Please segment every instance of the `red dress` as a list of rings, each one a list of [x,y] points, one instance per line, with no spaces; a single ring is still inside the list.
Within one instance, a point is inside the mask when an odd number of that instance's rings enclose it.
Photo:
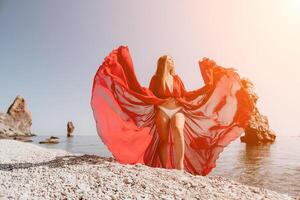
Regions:
[[[185,116],[184,135],[185,143],[184,166],[185,170],[193,174],[207,175],[216,165],[215,163],[223,149],[232,141],[236,139],[240,136],[247,124],[253,108],[253,104],[247,91],[242,85],[238,74],[233,70],[216,65],[213,61],[208,59],[201,62],[200,67],[201,72],[205,85],[197,90],[191,91],[186,90],[179,76],[175,75],[174,80],[173,91],[165,94],[159,89],[155,92],[154,88],[157,83],[155,76],[152,77],[149,88],[140,85],[135,74],[131,57],[127,46],[120,46],[109,54],[99,68],[94,78],[91,101],[91,105],[96,123],[98,133],[104,143],[112,153],[116,160],[121,163],[128,164],[140,163],[154,167],[161,167],[158,151],[158,145],[159,137],[154,119],[156,111],[156,106],[161,104],[167,101],[167,97],[173,96],[182,107],[181,111]],[[174,160],[173,137],[170,129],[169,140],[169,148],[167,168],[174,168]]]

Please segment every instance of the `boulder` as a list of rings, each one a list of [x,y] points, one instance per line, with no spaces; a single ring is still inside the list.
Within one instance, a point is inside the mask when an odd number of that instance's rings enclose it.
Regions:
[[[255,105],[254,109],[249,121],[248,125],[245,129],[245,135],[240,138],[241,142],[243,142],[249,144],[259,144],[270,143],[274,142],[276,138],[276,134],[270,129],[268,120],[266,116],[262,115],[256,105],[257,101],[259,97],[258,96],[253,90],[253,84],[250,80],[246,79],[242,79],[243,86],[247,89]]]
[[[8,136],[8,137],[23,136],[34,136],[34,135],[31,130],[32,121],[32,117],[30,112],[27,107],[27,104],[24,98],[20,96],[17,96],[14,101],[10,106],[7,111],[7,113],[0,113],[0,133],[3,137]]]
[[[59,138],[54,136],[51,136],[51,137],[39,142],[41,144],[55,144],[59,143]]]
[[[71,137],[74,136],[74,130],[75,128],[72,122],[70,120],[67,124],[67,137]]]

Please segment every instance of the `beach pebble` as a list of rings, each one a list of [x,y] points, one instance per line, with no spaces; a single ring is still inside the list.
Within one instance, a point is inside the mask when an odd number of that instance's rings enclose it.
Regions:
[[[245,200],[247,199],[290,200],[295,198],[266,189],[247,186],[219,176],[195,176],[188,173],[170,169],[154,168],[139,164],[137,165],[123,165],[113,161],[96,156],[73,154],[62,150],[46,149],[33,144],[21,142],[13,140],[0,140],[0,199],[106,199],[179,199],[220,200],[237,199]]]

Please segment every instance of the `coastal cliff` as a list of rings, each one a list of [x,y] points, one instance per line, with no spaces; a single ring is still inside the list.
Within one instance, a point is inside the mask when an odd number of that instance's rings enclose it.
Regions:
[[[0,112],[0,138],[13,137],[23,136],[26,137],[34,136],[34,135],[31,130],[32,122],[32,118],[31,113],[27,107],[27,103],[25,99],[21,96],[17,96],[13,102],[9,107],[6,113]]]
[[[249,93],[253,102],[255,106],[251,116],[249,120],[248,126],[245,129],[245,135],[241,137],[240,138],[241,142],[252,145],[264,144],[268,143],[272,143],[276,140],[276,135],[274,131],[270,129],[269,122],[267,116],[261,114],[257,106],[257,100],[259,99],[258,95],[254,92],[254,86],[252,82],[248,79],[242,79],[242,83]]]

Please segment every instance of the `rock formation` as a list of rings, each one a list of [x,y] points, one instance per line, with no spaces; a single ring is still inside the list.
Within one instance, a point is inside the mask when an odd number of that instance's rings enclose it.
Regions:
[[[75,128],[72,122],[70,120],[67,124],[67,137],[71,137],[75,134],[73,134]]]
[[[258,109],[256,105],[251,115],[248,126],[245,129],[245,135],[240,138],[242,143],[243,142],[244,142],[248,144],[257,144],[270,143],[275,141],[276,136],[274,132],[270,129],[267,117],[261,114]],[[246,87],[251,96],[251,97],[255,104],[255,106],[259,97],[257,95],[253,90],[253,83],[247,79],[242,79],[243,86]]]
[[[8,109],[7,113],[0,113],[0,137],[5,137],[26,136],[32,136],[34,135],[31,130],[32,120],[31,114],[27,107],[27,106],[26,102],[24,98],[20,96],[17,96],[14,101]]]
[[[39,142],[41,144],[55,144],[59,143],[59,138],[54,136],[51,136],[51,137]]]

